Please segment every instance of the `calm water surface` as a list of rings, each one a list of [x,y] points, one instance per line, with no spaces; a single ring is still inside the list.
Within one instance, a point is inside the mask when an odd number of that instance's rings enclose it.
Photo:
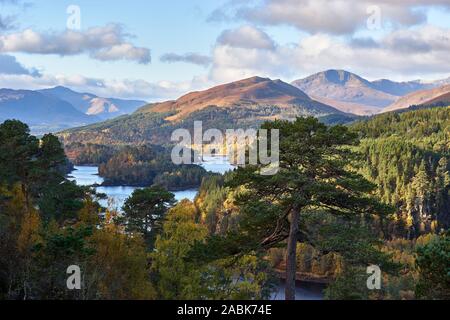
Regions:
[[[125,201],[138,187],[118,186],[101,186],[96,188],[97,192],[107,194],[108,200],[101,201],[101,205],[105,206],[112,205],[113,208],[120,209],[123,205]],[[98,167],[94,166],[75,166],[75,170],[69,175],[69,180],[74,181],[81,186],[86,186],[101,185],[104,180],[98,174]],[[210,172],[223,174],[228,171],[233,170],[233,166],[227,161],[226,157],[211,157],[207,158],[205,157],[204,161],[198,164]],[[177,201],[180,201],[186,199],[193,201],[199,189],[189,189],[187,190],[173,192]]]

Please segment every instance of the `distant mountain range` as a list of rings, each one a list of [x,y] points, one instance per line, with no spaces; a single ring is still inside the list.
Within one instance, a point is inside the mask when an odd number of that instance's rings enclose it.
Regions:
[[[104,120],[113,118],[121,115],[133,113],[138,108],[148,103],[147,102],[138,100],[127,100],[111,98],[102,98],[90,93],[82,93],[76,92],[68,88],[59,86],[54,88],[41,90],[39,92],[43,93],[43,94],[57,98],[72,104],[78,110],[88,115],[95,115]]]
[[[431,89],[417,91],[405,96],[401,98],[393,104],[383,110],[383,112],[395,111],[400,110],[406,109],[414,105],[430,105],[442,103],[448,103],[450,106],[450,84],[439,87]]]
[[[0,89],[0,121],[13,118],[29,123],[34,134],[60,131],[69,128],[84,126],[108,120],[107,126],[120,127],[125,120],[145,130],[145,122],[138,119],[158,119],[167,127],[172,127],[183,121],[206,120],[211,127],[224,125],[255,126],[266,120],[281,119],[292,119],[299,116],[313,116],[321,118],[325,123],[343,123],[351,121],[360,115],[367,115],[407,108],[411,105],[430,103],[442,100],[448,101],[450,78],[432,82],[419,81],[397,82],[385,79],[370,81],[350,72],[342,70],[327,70],[289,84],[279,80],[273,80],[266,78],[254,77],[218,86],[202,91],[188,93],[177,100],[148,104],[144,101],[100,97],[90,93],[80,93],[64,87],[58,87],[36,91],[22,90]],[[103,128],[105,124],[101,123],[94,128]],[[155,132],[155,137],[159,136],[162,132]]]
[[[280,80],[274,80],[258,77],[253,77],[198,92],[193,92],[183,96],[177,100],[147,105],[137,110],[134,114],[85,127],[68,130],[60,133],[59,135],[67,145],[74,142],[109,144],[139,144],[143,143],[162,144],[170,144],[172,132],[178,128],[193,129],[195,121],[202,121],[204,130],[215,128],[222,130],[234,128],[257,128],[263,121],[278,119],[286,119],[290,120],[300,116],[330,117],[331,121],[338,122],[355,116],[347,114],[332,107],[312,99],[301,90]]]
[[[27,123],[36,133],[60,130],[66,128],[90,124],[102,120],[98,117],[85,114],[77,109],[69,103],[54,97],[45,95],[39,92],[27,90],[22,90],[0,89],[0,122],[10,119],[15,119]]]
[[[402,97],[416,91],[430,89],[438,87],[450,82],[450,78],[433,82],[424,82],[419,80],[406,82],[397,82],[385,79],[373,81],[369,81],[353,73],[343,70],[329,70],[312,75],[306,78],[294,81],[292,84],[305,92],[312,98],[332,106],[342,111],[359,115],[367,115],[379,113],[384,109],[393,104]]]
[[[9,119],[16,119],[24,122],[28,124],[34,134],[40,134],[50,132],[55,132],[73,127],[83,126],[133,112],[139,107],[147,103],[143,101],[114,99],[112,98],[103,98],[87,93],[79,93],[64,87],[54,87],[56,88],[35,91],[25,90],[0,89],[0,122]]]

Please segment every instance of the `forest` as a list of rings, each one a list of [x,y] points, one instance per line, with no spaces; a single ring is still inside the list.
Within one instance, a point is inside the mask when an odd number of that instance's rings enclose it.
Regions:
[[[107,146],[134,145],[146,144],[159,145],[170,145],[172,131],[181,128],[192,130],[195,121],[202,121],[204,127],[222,130],[233,128],[258,128],[265,120],[274,118],[293,119],[304,115],[307,111],[300,107],[284,108],[274,105],[237,105],[232,107],[224,108],[216,106],[210,106],[202,110],[198,110],[193,112],[180,122],[171,122],[165,119],[175,113],[158,113],[147,110],[148,107],[144,107],[129,115],[79,128],[71,129],[58,133],[58,137],[62,140],[65,146],[75,145],[80,143],[85,144]],[[320,121],[328,125],[351,123],[361,117],[343,113],[324,116],[319,116]]]
[[[296,279],[320,280],[327,283],[325,299],[450,299],[450,236],[448,232],[450,209],[449,149],[450,145],[450,107],[438,107],[381,115],[345,126],[328,126],[313,118],[298,118],[294,121],[279,120],[262,123],[263,128],[280,130],[280,171],[273,176],[258,175],[259,166],[242,167],[223,175],[208,175],[191,168],[170,169],[170,162],[160,162],[164,157],[163,148],[150,145],[126,146],[99,141],[78,145],[66,145],[66,152],[56,136],[46,135],[39,139],[31,135],[27,126],[17,121],[7,121],[0,125],[0,299],[198,299],[202,300],[251,299],[269,299],[283,274],[286,284],[286,299],[293,299]],[[102,175],[123,181],[136,181],[145,172],[147,188],[137,190],[126,201],[121,213],[99,206],[100,196],[92,188],[80,187],[66,179],[68,164],[67,154],[81,163],[100,164]],[[175,201],[169,187],[189,181],[202,182],[195,201]],[[371,265],[380,266],[383,275],[381,290],[368,290],[366,268]],[[67,290],[67,268],[72,265],[80,266],[83,276],[81,290]]]
[[[449,229],[450,223],[450,175],[450,112],[448,107],[439,107],[431,109],[424,109],[401,113],[390,113],[377,116],[372,119],[353,124],[351,129],[360,134],[361,142],[357,150],[363,155],[359,171],[370,181],[378,186],[376,191],[377,197],[385,203],[392,205],[396,210],[394,218],[396,222],[386,225],[386,234],[393,237],[416,238],[420,235]]]

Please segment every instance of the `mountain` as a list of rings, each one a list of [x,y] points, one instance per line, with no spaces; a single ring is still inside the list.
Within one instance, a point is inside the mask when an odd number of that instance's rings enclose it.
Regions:
[[[431,105],[440,104],[444,103],[450,105],[450,91],[445,93],[444,94],[437,97],[427,102],[425,105]]]
[[[323,97],[318,97],[314,97],[315,100],[331,106],[343,112],[344,112],[361,116],[366,116],[376,114],[380,112],[380,109],[377,107],[355,103],[349,102],[345,102]]]
[[[67,145],[74,142],[105,144],[139,144],[143,143],[162,144],[170,143],[172,132],[178,128],[193,129],[195,121],[202,121],[204,130],[215,128],[222,130],[237,128],[255,128],[265,121],[276,119],[293,119],[299,116],[310,116],[323,117],[334,115],[332,121],[338,122],[351,116],[325,104],[313,100],[297,88],[282,81],[256,77],[221,85],[201,92],[192,92],[174,101],[150,104],[139,109],[134,114],[107,121],[82,128],[71,129],[61,133],[60,136]]]
[[[87,115],[78,110],[69,103],[54,97],[45,95],[40,92],[25,90],[0,89],[0,121],[2,122],[8,119],[16,119],[26,123],[37,133],[41,127],[44,131],[55,131],[64,129],[70,127],[79,126],[93,123],[101,120],[94,116]]]
[[[377,80],[372,82],[372,87],[380,91],[397,96],[404,96],[409,94],[413,92],[433,88],[438,84],[432,83],[426,83],[419,80],[404,82],[397,82],[386,79]]]
[[[175,101],[169,101],[150,105],[140,109],[138,112],[171,112],[176,114],[166,119],[170,121],[181,120],[193,112],[202,110],[210,106],[214,106],[222,108],[230,108],[234,107],[243,108],[254,107],[275,106],[304,115],[324,115],[342,112],[325,104],[313,100],[299,89],[280,80],[272,80],[267,78],[255,77],[250,78],[214,87],[205,91],[188,93]]]
[[[127,100],[111,98],[104,98],[88,93],[82,93],[76,92],[66,87],[58,86],[59,87],[41,90],[39,92],[65,101],[71,104],[80,111],[88,115],[95,115],[104,120],[116,117],[121,115],[133,113],[138,108],[148,103],[147,102],[138,100]]]
[[[414,92],[402,98],[388,107],[383,110],[383,112],[388,112],[397,110],[406,109],[414,105],[429,105],[442,102],[446,102],[450,103],[449,94],[450,96],[450,85],[447,85],[431,89]]]
[[[450,84],[450,77],[448,77],[448,78],[435,81],[432,82],[432,85],[434,85],[434,87],[438,87]]]
[[[311,98],[325,102],[342,111],[363,115],[376,113],[396,101],[398,97],[389,93],[381,91],[373,84],[367,80],[355,74],[342,70],[328,70],[310,76],[306,78],[295,81],[291,84],[307,93]]]

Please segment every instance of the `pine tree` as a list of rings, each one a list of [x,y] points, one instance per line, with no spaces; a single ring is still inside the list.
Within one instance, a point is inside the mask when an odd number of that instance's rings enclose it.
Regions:
[[[302,228],[302,215],[307,215],[309,211],[321,209],[325,213],[359,218],[363,216],[378,213],[383,214],[388,212],[386,207],[367,195],[375,187],[359,175],[349,171],[347,167],[355,156],[347,146],[356,143],[356,136],[343,127],[327,127],[313,118],[299,119],[293,122],[277,121],[264,124],[261,128],[270,130],[275,129],[280,130],[280,169],[274,176],[265,176],[258,173],[262,166],[249,166],[236,170],[228,183],[230,187],[244,187],[245,192],[238,197],[237,201],[241,208],[239,230],[229,232],[225,238],[213,238],[209,240],[210,249],[204,248],[205,252],[203,256],[210,255],[215,256],[224,251],[234,255],[252,250],[267,249],[287,241],[286,299],[295,299],[296,261],[297,242],[306,240]]]
[[[161,231],[163,218],[167,211],[175,202],[174,195],[161,187],[156,186],[148,188],[135,190],[131,196],[126,201],[123,207],[123,210],[125,214],[123,223],[124,223],[128,232],[136,232],[142,234],[148,246],[152,248],[157,234]]]

